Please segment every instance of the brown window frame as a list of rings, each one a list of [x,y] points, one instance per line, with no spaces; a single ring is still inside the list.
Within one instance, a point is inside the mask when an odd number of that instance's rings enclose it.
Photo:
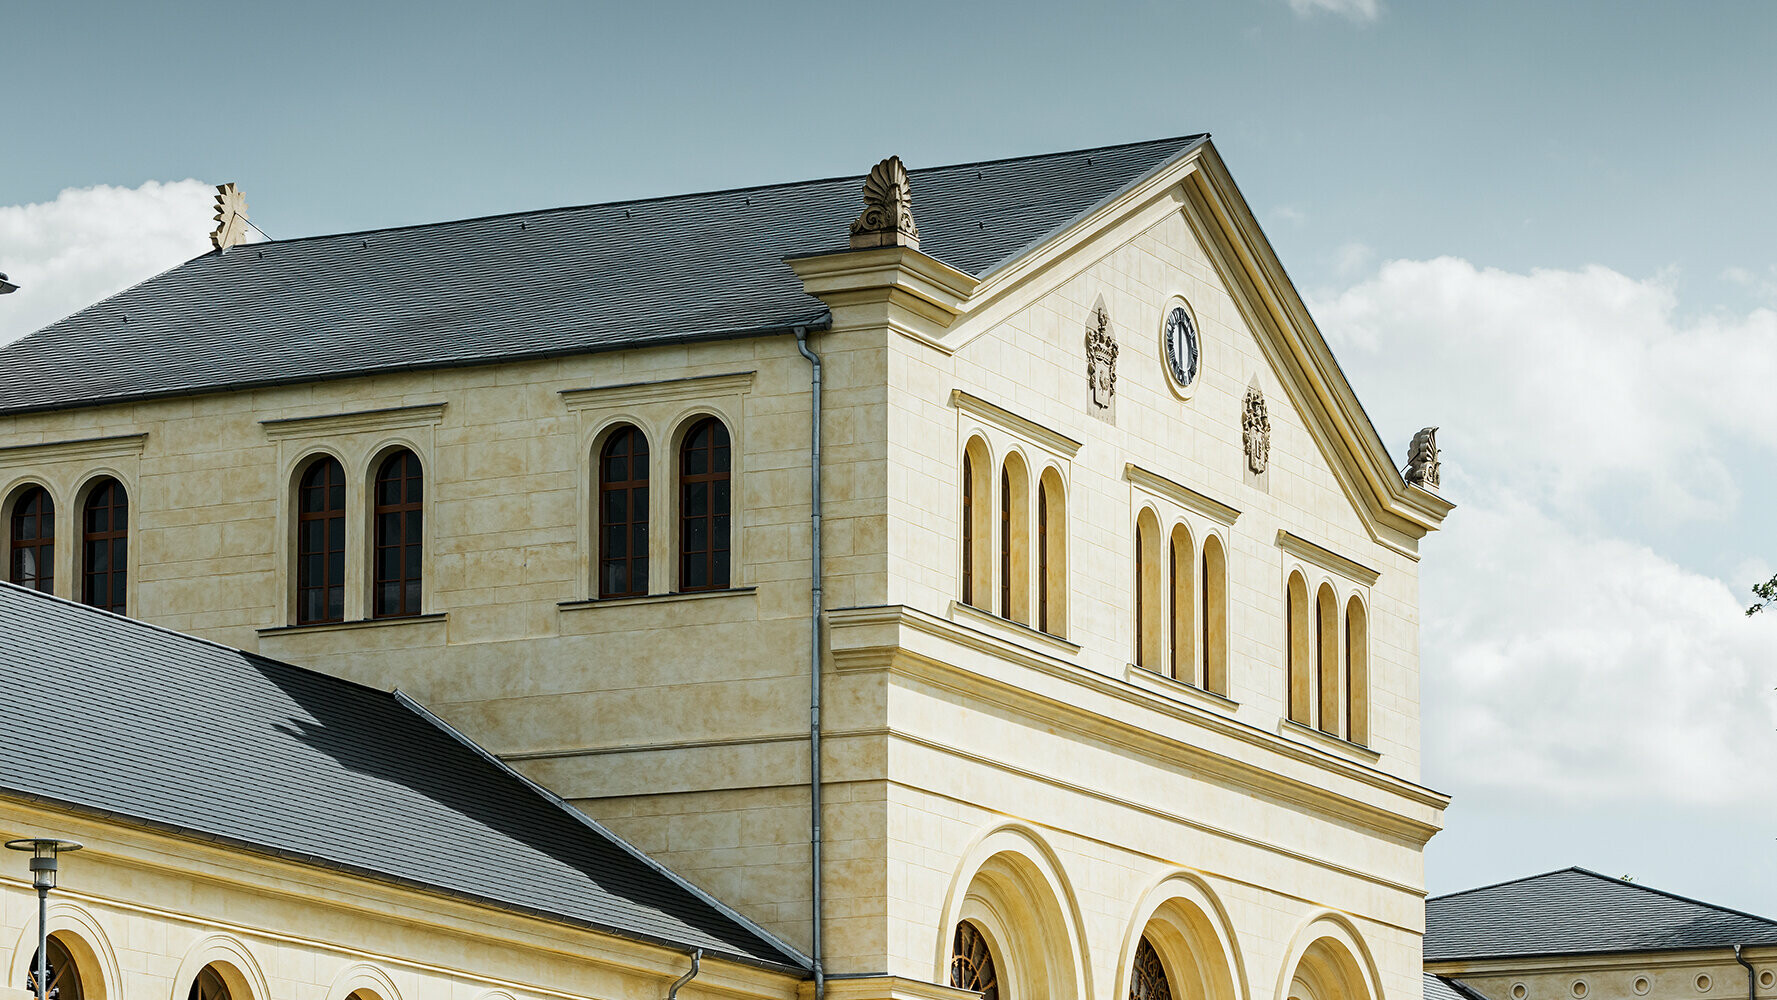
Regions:
[[[400,449],[388,455],[380,464],[373,482],[372,618],[380,619],[421,616],[424,593],[424,468],[417,455],[408,449]],[[394,553],[392,575],[385,564],[385,553]],[[391,486],[396,487],[392,497],[384,492]],[[392,602],[388,599],[391,586],[395,595]]]
[[[679,448],[678,591],[685,592],[725,590],[731,588],[732,474],[732,438],[724,422],[713,416],[700,419],[687,431]],[[693,489],[706,485],[704,513],[691,514]],[[691,537],[701,521],[705,544],[702,549],[691,549]],[[690,473],[693,457],[699,449],[705,453],[703,461],[704,473]],[[691,569],[701,563],[704,580],[688,584]],[[707,428],[712,430],[707,446],[697,445],[699,437]]]
[[[129,500],[123,484],[115,478],[105,477],[91,487],[82,506],[81,603],[119,614],[125,614],[127,609]]]
[[[626,423],[611,432],[600,449],[598,460],[598,535],[599,545],[598,596],[602,599],[644,596],[649,593],[649,463],[651,456],[647,437],[639,427]],[[621,521],[611,519],[611,504],[616,494],[621,494],[627,517]],[[610,463],[617,458],[624,460],[627,479],[610,479]],[[624,540],[624,554],[613,556],[613,530]],[[625,586],[615,586],[610,572],[620,567]],[[623,455],[615,454],[618,446],[625,446]]]
[[[26,488],[17,495],[8,520],[9,543],[8,578],[9,582],[45,593],[54,593],[55,561],[55,502],[46,487],[34,485]],[[28,578],[24,571],[24,554],[29,549],[35,556],[36,573]],[[28,522],[33,529],[28,536],[23,530]],[[29,514],[25,508],[33,506],[33,501],[38,501]]]
[[[1038,590],[1038,630],[1046,633],[1050,633],[1049,535],[1048,510],[1048,490],[1040,478],[1037,484],[1037,546],[1038,564],[1036,573]]]
[[[965,451],[962,468],[963,483],[962,494],[962,604],[974,606],[974,473],[972,456]]]
[[[1002,465],[1000,484],[1000,593],[999,616],[1008,620],[1013,619],[1012,594],[1012,510],[1009,467]]]
[[[299,626],[344,621],[346,482],[343,465],[331,456],[324,456],[312,462],[303,472],[297,488],[296,561],[296,622]],[[308,546],[308,524],[322,522],[322,546],[318,550]],[[322,592],[323,611],[318,614],[308,614],[308,594]],[[307,509],[310,490],[324,491],[321,508]],[[310,570],[311,557],[321,558],[322,578],[316,583]],[[336,507],[332,501],[336,493],[338,502]]]

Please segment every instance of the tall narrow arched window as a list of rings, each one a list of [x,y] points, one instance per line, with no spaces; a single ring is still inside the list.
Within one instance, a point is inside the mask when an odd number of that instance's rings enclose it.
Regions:
[[[1031,556],[1029,517],[1029,477],[1023,459],[1015,453],[1005,459],[1000,480],[1000,616],[1024,624],[1030,624]]]
[[[1345,649],[1348,670],[1346,699],[1348,726],[1348,738],[1351,742],[1367,746],[1370,740],[1369,723],[1369,709],[1367,612],[1359,597],[1353,596],[1348,602],[1346,612]]]
[[[423,471],[417,456],[404,449],[387,456],[378,469],[375,482],[375,547],[373,593],[373,616],[379,618],[421,615],[423,580]]]
[[[961,557],[962,561],[962,603],[986,610],[990,602],[989,583],[992,547],[990,489],[991,461],[984,442],[977,437],[970,439],[964,451],[962,467]]]
[[[1197,668],[1194,583],[1195,577],[1193,543],[1188,527],[1181,523],[1174,527],[1169,546],[1168,569],[1171,603],[1170,619],[1167,632],[1172,677],[1187,684],[1201,685]]]
[[[1136,624],[1135,662],[1137,666],[1157,671],[1163,670],[1163,565],[1162,544],[1158,520],[1152,509],[1144,509],[1138,517],[1135,562],[1136,573],[1135,588]]]
[[[974,924],[964,921],[957,925],[953,940],[949,979],[952,987],[980,994],[982,1000],[1000,1000],[1001,994],[995,963],[985,937]]]
[[[128,498],[123,486],[116,479],[104,478],[89,489],[82,513],[81,579],[82,583],[81,599],[83,603],[119,614],[125,614],[128,561],[127,545],[129,522]]]
[[[46,593],[53,593],[54,575],[55,505],[47,490],[36,486],[26,488],[15,500],[10,517],[8,578],[10,582]]]
[[[1039,630],[1062,637],[1067,632],[1068,568],[1068,523],[1065,491],[1059,473],[1052,467],[1044,472],[1039,484],[1038,501],[1038,545],[1039,553],[1037,575],[1039,589],[1038,602]]]
[[[1226,566],[1225,552],[1218,536],[1212,533],[1205,535],[1202,549],[1200,586],[1201,616],[1201,642],[1204,665],[1204,686],[1210,691],[1226,696],[1229,690],[1228,665]]]
[[[306,624],[339,621],[344,618],[345,532],[345,477],[340,462],[330,457],[323,457],[311,464],[302,477],[298,491],[297,556],[297,624]]]
[[[730,476],[731,462],[729,433],[724,424],[712,417],[697,422],[685,435],[680,455],[679,589],[684,592],[723,589],[730,587]]]
[[[1333,735],[1341,735],[1340,717],[1341,713],[1339,619],[1337,602],[1331,585],[1323,584],[1316,594],[1315,625],[1319,729]]]
[[[1299,573],[1291,572],[1286,589],[1286,680],[1287,716],[1291,721],[1304,725],[1312,725],[1312,691],[1310,662],[1313,647],[1310,622],[1309,597],[1305,581]]]
[[[643,431],[628,424],[611,433],[600,451],[598,495],[599,539],[599,597],[604,598],[639,596],[649,593],[649,492],[648,485],[649,447]]]

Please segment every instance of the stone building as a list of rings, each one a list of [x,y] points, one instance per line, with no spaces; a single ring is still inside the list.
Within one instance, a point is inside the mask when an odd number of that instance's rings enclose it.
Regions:
[[[953,987],[1031,1000],[1414,1000],[1421,988],[1422,855],[1447,799],[1419,783],[1418,543],[1451,509],[1436,493],[1435,444],[1416,445],[1411,485],[1395,467],[1206,135],[908,172],[893,158],[856,177],[219,248],[0,350],[0,520],[13,582],[406,697],[813,962],[807,987],[823,998],[954,997]],[[394,934],[267,907],[241,919],[266,940],[301,931],[400,961],[455,966]],[[542,966],[502,987],[525,1000],[560,992]],[[232,1000],[334,1000],[312,990],[276,987]],[[89,858],[115,854],[109,834],[90,833]],[[24,895],[12,889],[5,918],[20,927]],[[119,882],[115,905],[143,905]]]
[[[1438,1000],[1710,1000],[1777,996],[1777,922],[1576,867],[1438,897],[1427,900],[1426,996]]]

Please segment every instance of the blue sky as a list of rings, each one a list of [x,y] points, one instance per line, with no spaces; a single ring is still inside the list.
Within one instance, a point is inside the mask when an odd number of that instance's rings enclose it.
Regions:
[[[1439,892],[1574,863],[1759,911],[1777,894],[1777,713],[1774,627],[1736,614],[1747,585],[1777,563],[1777,532],[1764,514],[1777,447],[1777,106],[1777,6],[1760,2],[1410,3],[1386,0],[1252,0],[1212,3],[363,4],[32,4],[0,0],[0,265],[27,289],[0,302],[0,341],[201,251],[209,218],[201,183],[239,182],[258,225],[275,238],[858,172],[891,151],[917,167],[1209,130],[1392,449],[1423,424],[1441,424],[1456,515],[1424,548],[1425,781],[1458,797],[1428,857],[1428,882]]]

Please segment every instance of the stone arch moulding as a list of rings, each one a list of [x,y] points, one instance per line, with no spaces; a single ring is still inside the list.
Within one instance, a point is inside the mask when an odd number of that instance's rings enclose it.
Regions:
[[[121,970],[109,937],[94,914],[79,904],[65,899],[52,899],[48,909],[48,933],[59,938],[73,956],[80,973],[87,1000],[112,1000],[122,995]],[[37,922],[32,918],[22,930],[14,948],[8,969],[10,978],[2,986],[24,986],[38,946]]]
[[[1092,1000],[1088,955],[1080,908],[1057,856],[1037,831],[1023,824],[1007,823],[985,829],[965,851],[946,896],[936,936],[934,982],[949,983],[949,951],[957,923],[965,919],[983,920],[990,944],[1002,949],[997,957],[1009,967],[999,972],[1014,996],[1029,995]],[[1019,990],[1020,978],[1045,978],[1045,987]]]
[[[329,1000],[345,1000],[357,991],[364,990],[378,1000],[402,1000],[401,994],[389,974],[374,965],[363,963],[355,963],[344,968],[334,977],[326,995]]]
[[[1380,977],[1369,948],[1352,922],[1343,915],[1324,910],[1311,915],[1299,924],[1279,971],[1275,1000],[1291,1000],[1293,982],[1305,971],[1335,979],[1333,983],[1321,983],[1314,1000],[1386,1000],[1381,990]]]
[[[230,991],[233,1000],[269,1000],[269,989],[262,969],[243,941],[229,934],[215,933],[197,940],[187,951],[173,979],[169,1000],[187,1000],[193,982],[204,967],[214,964]]]
[[[1123,940],[1111,996],[1118,998],[1128,997],[1130,975],[1140,941],[1145,935],[1158,952],[1176,997],[1188,997],[1194,1000],[1247,1000],[1250,996],[1246,972],[1230,919],[1218,896],[1204,880],[1191,872],[1177,871],[1164,875],[1142,893]]]

